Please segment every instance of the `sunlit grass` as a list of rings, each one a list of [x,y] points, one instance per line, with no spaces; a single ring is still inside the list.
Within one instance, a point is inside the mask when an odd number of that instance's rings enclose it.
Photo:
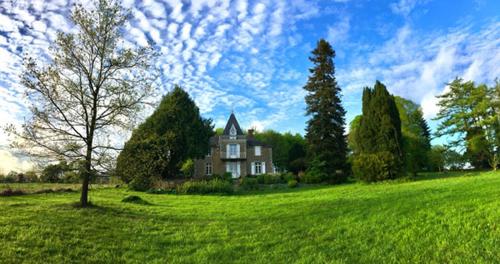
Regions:
[[[360,263],[420,262],[451,263],[495,263],[500,259],[500,173],[488,172],[484,173],[426,175],[423,180],[402,183],[356,184],[273,190],[228,196],[196,196],[163,194],[159,195],[134,192],[125,189],[105,188],[94,190],[90,193],[94,208],[79,209],[71,205],[79,199],[79,193],[63,193],[41,194],[0,198],[0,262],[46,263],[89,262],[103,263],[144,262],[168,263],[185,262],[218,263],[238,262],[243,263],[281,263],[298,262],[302,263],[331,262]],[[123,198],[136,194],[151,205],[146,205],[121,202]]]

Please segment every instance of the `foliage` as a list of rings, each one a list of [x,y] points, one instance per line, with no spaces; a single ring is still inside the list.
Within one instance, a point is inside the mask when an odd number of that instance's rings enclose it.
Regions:
[[[26,56],[21,81],[26,90],[26,94],[30,103],[31,118],[26,121],[21,131],[16,130],[15,126],[10,126],[8,131],[18,136],[18,141],[13,143],[14,146],[35,157],[63,159],[69,161],[84,161],[82,173],[83,180],[80,201],[83,208],[88,203],[88,186],[94,170],[106,170],[112,162],[116,148],[109,139],[110,130],[129,128],[145,100],[153,91],[157,71],[153,71],[156,54],[151,47],[127,48],[123,41],[124,28],[131,14],[122,7],[120,3],[112,0],[99,0],[88,5],[76,4],[69,18],[75,27],[70,32],[58,32],[57,37],[51,46],[48,63],[42,63],[32,56]]]
[[[284,182],[287,182],[291,180],[295,180],[298,178],[291,172],[286,172],[288,173],[284,173],[280,175],[281,179],[283,179]]]
[[[318,41],[316,48],[312,51],[312,55],[309,59],[315,66],[309,70],[311,74],[304,88],[308,93],[305,98],[306,104],[306,114],[311,117],[307,122],[306,135],[309,161],[317,160],[325,163],[322,166],[314,168],[315,173],[321,174],[321,177],[325,179],[329,178],[334,182],[341,182],[346,180],[345,173],[337,174],[337,170],[345,171],[346,167],[347,144],[345,136],[345,116],[346,112],[341,103],[341,90],[337,83],[334,75],[335,71],[333,60],[335,56],[335,52],[327,41],[323,39]]]
[[[232,181],[233,177],[232,179],[232,173],[230,172],[226,172],[221,175],[215,174],[212,175],[213,180],[214,179],[216,179],[224,181]]]
[[[386,180],[390,179],[394,179],[400,176],[397,166],[395,166],[396,161],[394,155],[386,151],[384,151],[371,154],[372,153],[361,153],[355,156],[353,160],[352,170],[355,177],[360,180],[367,182],[372,182]]]
[[[67,171],[63,174],[62,178],[62,182],[65,183],[79,183],[80,181],[80,176],[79,172],[73,171]]]
[[[293,179],[291,181],[290,179],[287,183],[288,187],[290,188],[294,188],[298,186],[298,181]]]
[[[194,102],[184,90],[177,86],[162,99],[160,104],[151,116],[134,131],[131,138],[125,145],[117,160],[116,172],[126,183],[137,177],[142,178],[149,177],[167,179],[177,178],[184,162],[190,159],[201,157],[207,153],[209,138],[213,135],[211,120],[202,118],[197,107]]]
[[[245,190],[255,190],[259,188],[258,182],[257,178],[247,176],[240,179],[240,187]]]
[[[145,191],[151,188],[153,184],[157,179],[152,177],[140,176],[138,176],[134,178],[129,182],[128,186],[131,190],[140,191]]]
[[[189,178],[190,178],[193,176],[194,172],[194,163],[192,159],[188,159],[182,164],[181,169],[180,169],[184,177]]]
[[[204,181],[186,181],[181,185],[177,186],[177,193],[180,194],[213,194],[211,193],[220,194],[232,194],[234,191],[233,186],[231,182],[218,179],[215,179],[207,181],[203,180]]]
[[[61,182],[63,177],[64,173],[69,170],[67,163],[63,161],[57,164],[50,164],[46,166],[43,170],[41,174],[41,178],[40,178],[42,182],[50,183]]]
[[[403,146],[405,157],[405,164],[406,170],[414,175],[418,172],[423,171],[428,169],[429,162],[428,160],[431,147],[430,136],[430,129],[426,121],[423,116],[423,113],[419,105],[409,100],[396,96],[395,101],[399,114],[401,122],[401,127],[403,139]]]
[[[283,181],[279,174],[261,174],[259,175],[257,175],[257,180],[259,184],[273,184],[282,183]]]
[[[0,196],[17,196],[26,194],[23,190],[19,189],[15,189],[7,188],[0,191]]]
[[[273,162],[276,167],[280,170],[287,170],[294,171],[298,169],[302,169],[303,164],[297,163],[305,158],[306,154],[305,147],[305,141],[303,137],[299,134],[292,134],[288,132],[284,133],[283,134],[272,130],[267,130],[263,132],[257,132],[253,135],[256,139],[272,147]]]
[[[362,178],[366,180],[380,180],[404,176],[404,154],[400,115],[393,96],[389,93],[384,85],[377,80],[373,89],[365,88],[363,92],[363,96],[362,115],[355,136],[357,144],[357,149],[355,155],[360,157],[354,157],[353,164],[353,172],[358,178]],[[373,176],[373,172],[367,170],[371,167],[380,169],[387,168],[387,171],[376,171],[383,174],[378,176]],[[372,176],[363,176],[358,174],[366,170]],[[361,164],[366,160],[370,164]]]
[[[127,203],[131,203],[145,205],[149,205],[151,204],[147,201],[138,196],[134,195],[130,195],[121,200],[123,201],[121,202]]]
[[[304,179],[304,183],[319,183],[319,182],[328,180],[331,177],[325,171],[327,170],[326,165],[326,161],[324,161],[318,158],[316,158],[311,161],[310,165],[307,170],[306,170]]]
[[[477,85],[471,81],[464,82],[462,79],[457,78],[449,84],[449,90],[438,97],[440,110],[437,115],[436,120],[440,120],[441,122],[437,129],[436,136],[447,136],[454,139],[448,142],[447,148],[452,148],[464,153],[464,157],[477,169],[492,168],[496,169],[498,162],[500,143],[500,123],[499,119],[500,109],[500,84],[497,80],[495,87],[489,87],[485,85]]]

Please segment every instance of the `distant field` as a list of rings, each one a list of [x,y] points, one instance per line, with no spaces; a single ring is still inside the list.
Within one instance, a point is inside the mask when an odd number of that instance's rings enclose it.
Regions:
[[[338,186],[326,186],[259,192],[244,195],[224,196],[185,196],[165,194],[159,195],[134,192],[125,189],[103,188],[91,191],[90,196],[95,209],[76,209],[70,204],[78,200],[80,193],[63,193],[41,194],[0,198],[0,263],[66,263],[73,262],[96,263],[193,263],[322,263],[326,262],[351,263],[500,263],[500,173],[487,172],[462,174],[426,175],[423,180],[399,183],[361,184],[349,184]],[[127,204],[120,201],[128,195],[138,195],[152,205]]]

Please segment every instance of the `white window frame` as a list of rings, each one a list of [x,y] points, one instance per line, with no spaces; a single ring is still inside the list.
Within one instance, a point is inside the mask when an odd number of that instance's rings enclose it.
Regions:
[[[207,162],[205,168],[205,175],[209,175],[208,176],[212,175],[213,171],[212,168],[212,164],[211,162]]]
[[[254,169],[255,175],[263,174],[262,173],[262,162],[258,161],[254,162]]]
[[[262,154],[262,150],[261,146],[255,146],[255,156],[261,156]]]
[[[238,157],[238,149],[237,145],[239,144],[229,144],[229,156],[232,157]]]

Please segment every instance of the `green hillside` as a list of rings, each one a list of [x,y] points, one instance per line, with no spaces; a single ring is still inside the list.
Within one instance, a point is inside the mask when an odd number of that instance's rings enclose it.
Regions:
[[[214,196],[160,195],[132,192],[125,189],[103,188],[91,192],[92,209],[77,209],[70,204],[78,200],[79,193],[59,193],[6,197],[0,197],[0,263],[65,263],[74,262],[97,263],[175,263],[179,262],[218,263],[322,263],[326,262],[351,263],[429,263],[492,263],[500,261],[500,173],[487,172],[463,174],[430,175],[424,180],[403,183],[355,184],[277,190],[230,196]],[[152,204],[146,205],[120,202],[128,195],[137,195]]]

